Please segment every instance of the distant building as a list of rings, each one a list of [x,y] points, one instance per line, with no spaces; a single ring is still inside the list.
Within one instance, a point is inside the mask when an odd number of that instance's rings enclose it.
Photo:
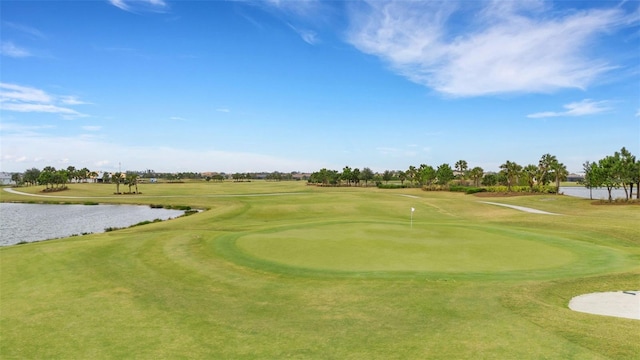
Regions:
[[[577,182],[582,181],[584,180],[584,176],[579,174],[572,173],[568,175],[567,176],[567,181],[572,182]]]
[[[15,183],[11,178],[12,174],[10,173],[4,172],[0,172],[0,185],[15,185]]]

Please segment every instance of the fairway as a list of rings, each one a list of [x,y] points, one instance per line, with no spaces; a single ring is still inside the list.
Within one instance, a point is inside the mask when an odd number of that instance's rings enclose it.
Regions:
[[[637,287],[640,274],[640,240],[635,226],[640,220],[636,206],[592,206],[589,201],[554,195],[500,198],[491,201],[556,213],[562,216],[527,213],[510,208],[482,203],[474,196],[414,189],[380,190],[373,188],[318,188],[300,182],[200,183],[145,185],[142,196],[113,197],[102,185],[76,184],[61,197],[35,197],[2,192],[2,201],[86,202],[188,205],[205,211],[190,216],[116,231],[0,248],[0,358],[328,358],[343,359],[504,358],[535,359],[541,358],[632,359],[640,350],[640,321],[575,312],[568,308],[569,299],[586,293],[627,290]],[[19,189],[37,195],[37,188]]]

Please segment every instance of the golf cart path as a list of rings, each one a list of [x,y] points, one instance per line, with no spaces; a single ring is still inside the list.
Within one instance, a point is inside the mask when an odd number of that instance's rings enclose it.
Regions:
[[[585,294],[572,298],[568,305],[570,309],[574,311],[600,315],[617,317],[640,320],[640,291],[618,291],[616,292],[604,292]]]
[[[502,206],[514,209],[525,212],[538,214],[553,215],[560,215],[560,214],[548,212],[536,209],[520,206],[506,204],[493,202],[481,201],[480,202],[482,203],[500,206]]]

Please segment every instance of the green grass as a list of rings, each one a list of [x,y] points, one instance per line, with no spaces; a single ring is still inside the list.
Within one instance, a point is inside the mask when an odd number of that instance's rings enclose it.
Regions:
[[[566,307],[571,297],[588,292],[638,289],[640,274],[640,237],[637,230],[640,214],[636,206],[594,206],[587,200],[552,195],[494,198],[489,200],[563,214],[559,216],[530,214],[478,202],[487,199],[461,194],[404,189],[316,188],[300,182],[202,183],[140,185],[142,195],[112,196],[115,186],[95,184],[72,184],[69,190],[54,195],[66,198],[35,198],[1,192],[1,201],[117,202],[157,204],[209,209],[192,216],[105,233],[0,248],[0,358],[222,358],[423,359],[427,358],[568,359],[634,359],[640,351],[640,321],[572,312]],[[415,208],[412,227],[409,220],[411,206]],[[19,189],[37,193],[36,187]]]

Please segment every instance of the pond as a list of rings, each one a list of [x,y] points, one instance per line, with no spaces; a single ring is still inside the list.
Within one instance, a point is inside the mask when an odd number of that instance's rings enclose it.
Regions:
[[[183,215],[185,211],[177,210],[152,208],[148,206],[124,205],[64,205],[42,204],[0,203],[0,246],[12,245],[22,242],[30,242],[93,233],[104,232],[106,228],[124,228],[145,221],[152,221],[156,219],[165,220]]]
[[[606,188],[598,188],[590,189],[583,187],[560,187],[559,191],[565,195],[590,199],[591,198],[595,200],[608,200],[608,192]],[[612,189],[612,198],[615,199],[620,198],[625,199],[625,193],[623,189]],[[633,195],[635,199],[636,193],[636,189],[634,186],[634,193]],[[591,189],[591,195],[589,194]]]

